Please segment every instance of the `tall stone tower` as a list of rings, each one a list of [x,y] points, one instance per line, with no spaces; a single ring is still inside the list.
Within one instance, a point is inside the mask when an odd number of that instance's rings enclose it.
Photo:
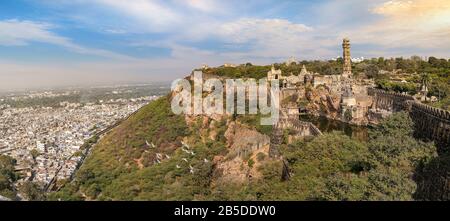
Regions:
[[[343,68],[343,76],[347,77],[351,77],[352,76],[351,59],[350,48],[351,48],[350,44],[350,40],[348,38],[344,38],[343,43],[343,59],[344,63]]]

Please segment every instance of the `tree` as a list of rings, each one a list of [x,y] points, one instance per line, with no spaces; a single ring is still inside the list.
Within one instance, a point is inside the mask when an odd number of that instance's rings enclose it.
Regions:
[[[366,67],[365,72],[367,76],[367,77],[371,78],[375,78],[378,74],[379,73],[379,69],[377,65],[371,64]]]
[[[34,149],[30,151],[30,153],[34,161],[36,160],[36,159],[40,154],[38,150]]]
[[[417,190],[414,195],[416,199],[421,200],[426,200],[435,201],[439,200],[446,201],[450,200],[448,181],[450,178],[450,154],[446,153],[439,156],[435,157],[429,161],[422,164],[417,167],[416,172],[413,179],[417,182],[418,186]]]
[[[16,192],[14,188],[13,184],[19,177],[19,175],[15,172],[14,168],[16,164],[16,160],[8,156],[2,155],[0,155],[0,195],[11,199],[15,199],[16,197]]]
[[[26,182],[20,186],[19,190],[21,194],[26,200],[33,201],[42,201],[46,199],[44,192],[40,186],[35,183],[28,181]]]
[[[426,73],[422,73],[420,76],[422,85],[428,88],[429,84],[431,80],[431,78],[430,74]]]
[[[412,200],[417,186],[412,178],[415,171],[416,167],[428,161],[433,157],[437,155],[436,148],[432,143],[427,143],[417,140],[412,137],[414,128],[412,121],[407,113],[401,112],[393,115],[389,118],[383,121],[375,130],[371,131],[370,136],[371,140],[368,146],[371,153],[370,158],[368,159],[374,170],[370,171],[368,178],[372,181],[371,194],[368,200]]]
[[[368,152],[363,156],[366,156],[365,160],[359,161],[357,168],[361,168],[362,173],[346,172],[342,171],[334,174],[325,180],[324,187],[316,195],[316,199],[333,200],[414,200],[413,194],[417,189],[417,185],[412,178],[415,173],[417,167],[429,161],[436,155],[436,149],[434,145],[416,140],[412,137],[413,129],[413,123],[407,113],[397,113],[382,122],[370,132],[371,139],[368,144]]]

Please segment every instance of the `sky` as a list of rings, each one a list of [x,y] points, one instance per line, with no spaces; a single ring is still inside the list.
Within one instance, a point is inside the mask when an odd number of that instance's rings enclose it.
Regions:
[[[342,39],[347,36],[352,42],[352,57],[409,57],[413,55],[450,58],[450,0],[246,0],[44,0],[2,0],[0,4],[0,90],[22,88],[123,83],[145,83],[153,81],[166,81],[185,76],[193,69],[202,65],[216,66],[226,63],[242,63],[267,64],[286,61],[290,56],[300,60],[329,59],[342,55]]]

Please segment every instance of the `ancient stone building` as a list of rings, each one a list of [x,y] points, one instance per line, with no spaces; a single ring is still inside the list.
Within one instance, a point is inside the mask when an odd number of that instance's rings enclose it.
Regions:
[[[351,77],[352,75],[351,59],[350,48],[350,41],[348,38],[344,38],[342,46],[343,46],[343,59],[344,63],[343,70],[343,76],[347,77]]]
[[[347,87],[341,97],[341,119],[342,119],[347,122],[351,121],[355,116],[356,107],[357,103],[355,97],[354,97],[350,87]]]
[[[272,64],[272,67],[270,71],[269,71],[267,75],[267,79],[268,81],[277,80],[281,80],[282,78],[282,71],[280,70],[276,70],[274,66]]]
[[[298,76],[291,73],[289,76],[283,76],[281,70],[277,70],[272,64],[272,67],[270,71],[269,71],[267,75],[267,79],[268,81],[275,80],[279,80],[280,82],[281,87],[286,88],[293,88],[299,85],[300,84],[304,83],[304,75],[307,73],[306,68],[304,71],[302,76],[302,74],[298,75]]]
[[[300,73],[298,77],[299,77],[299,79],[303,81],[305,83],[306,83],[305,81],[305,77],[308,75],[310,75],[310,71],[309,73],[308,71],[305,66],[306,65],[303,65]]]

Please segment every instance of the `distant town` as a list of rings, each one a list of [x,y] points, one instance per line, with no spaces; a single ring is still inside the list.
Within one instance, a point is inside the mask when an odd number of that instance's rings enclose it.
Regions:
[[[169,90],[168,86],[156,84],[157,85],[124,86],[81,89],[74,90],[70,89],[66,91],[60,89],[56,91],[48,90],[5,94],[0,97],[0,154],[10,156],[17,161],[16,171],[22,174],[21,178],[16,184],[17,186],[26,181],[30,181],[37,184],[46,190],[52,182],[68,180],[80,165],[83,157],[83,145],[102,131],[131,114]]]

